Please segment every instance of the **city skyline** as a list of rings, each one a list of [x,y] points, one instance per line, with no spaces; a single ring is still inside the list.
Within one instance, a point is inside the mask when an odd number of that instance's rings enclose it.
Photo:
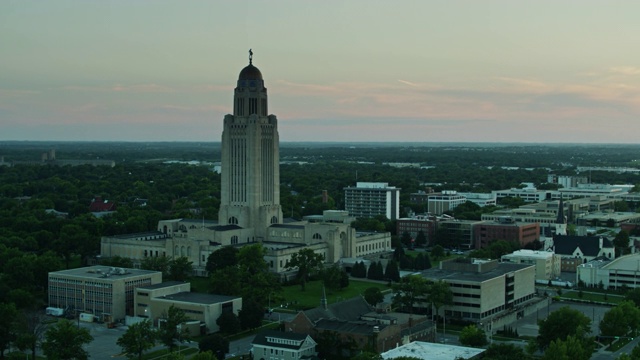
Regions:
[[[634,41],[640,27],[634,16],[640,11],[640,3],[631,2],[483,1],[398,1],[338,1],[318,3],[307,1],[202,1],[186,3],[160,0],[152,2],[8,1],[0,4],[0,140],[107,141],[220,141],[224,115],[232,112],[231,101],[238,74],[248,63],[248,50],[253,49],[253,62],[261,71],[270,94],[270,112],[278,116],[281,141],[346,141],[620,143],[635,143],[640,124],[640,51]]]

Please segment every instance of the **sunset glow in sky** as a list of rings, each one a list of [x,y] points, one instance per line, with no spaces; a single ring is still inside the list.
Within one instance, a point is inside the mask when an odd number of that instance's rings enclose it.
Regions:
[[[240,70],[248,64],[248,48],[254,49],[254,64],[262,71],[269,94],[269,112],[278,116],[281,141],[368,141],[637,143],[640,125],[640,1],[560,1],[556,0],[490,1],[386,1],[367,0],[355,1],[254,0],[238,1],[62,1],[0,1],[0,140],[220,141],[224,114],[232,112],[233,90]]]

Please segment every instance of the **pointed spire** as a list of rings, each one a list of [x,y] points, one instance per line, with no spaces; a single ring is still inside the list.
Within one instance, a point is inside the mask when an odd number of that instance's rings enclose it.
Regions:
[[[560,197],[558,209],[556,223],[559,224],[565,224],[564,207],[563,200],[563,196],[561,193],[561,197]]]
[[[249,57],[250,65],[252,65],[252,61],[253,53],[251,48],[249,51]]]

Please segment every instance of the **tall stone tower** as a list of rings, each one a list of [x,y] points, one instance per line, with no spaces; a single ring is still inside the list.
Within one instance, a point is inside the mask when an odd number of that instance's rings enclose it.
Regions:
[[[267,228],[270,224],[282,223],[282,210],[280,205],[279,180],[279,136],[277,128],[277,119],[275,115],[267,115],[267,92],[260,70],[252,64],[252,53],[250,49],[249,65],[241,70],[234,93],[234,108],[233,115],[225,115],[222,137],[221,160],[221,200],[219,218],[219,225],[237,225],[241,228],[254,228],[254,238],[248,241],[261,241],[266,238]]]

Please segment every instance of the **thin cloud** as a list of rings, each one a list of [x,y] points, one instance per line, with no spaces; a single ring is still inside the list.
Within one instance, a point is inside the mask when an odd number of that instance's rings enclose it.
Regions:
[[[397,81],[403,84],[404,84],[415,87],[421,86],[415,83],[404,80],[398,79]]]
[[[632,75],[640,75],[640,68],[631,66],[621,66],[619,67],[615,67],[609,68],[610,72],[618,74],[627,75],[631,76]]]

